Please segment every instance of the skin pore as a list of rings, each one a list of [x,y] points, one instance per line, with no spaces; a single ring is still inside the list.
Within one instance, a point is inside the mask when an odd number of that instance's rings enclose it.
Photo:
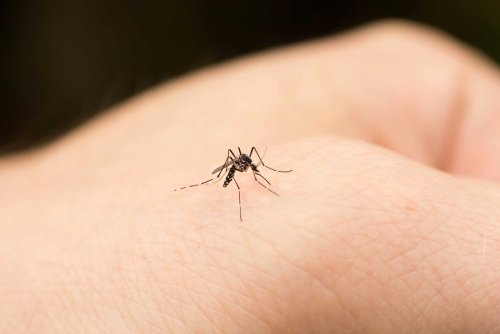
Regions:
[[[407,23],[390,21],[375,24],[342,35],[251,56],[201,71],[157,88],[128,101],[46,147],[0,159],[0,333],[168,332],[317,333],[347,332],[398,333],[494,332],[500,329],[500,111],[500,76],[497,68],[481,56],[440,33]],[[173,193],[174,188],[207,180],[212,170],[224,162],[228,148],[248,150],[253,146],[266,151],[264,161],[275,169],[294,169],[285,174],[262,171],[280,197],[274,196],[257,184],[250,173],[235,173],[242,192],[243,223],[239,222],[238,193],[234,185],[223,188],[221,183]]]

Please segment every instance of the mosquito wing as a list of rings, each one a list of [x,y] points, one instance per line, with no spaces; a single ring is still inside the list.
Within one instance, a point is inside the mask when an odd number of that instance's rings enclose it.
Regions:
[[[234,163],[234,160],[230,160],[228,161],[214,170],[212,173],[213,174],[214,174],[230,166]]]

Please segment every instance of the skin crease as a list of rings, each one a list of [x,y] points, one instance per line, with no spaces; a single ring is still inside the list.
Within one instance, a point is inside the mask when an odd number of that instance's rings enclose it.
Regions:
[[[143,94],[88,123],[47,147],[0,159],[0,333],[143,333],[187,332],[258,333],[449,333],[494,333],[500,331],[500,118],[500,77],[497,69],[481,56],[440,33],[405,22],[391,21],[374,24],[342,35],[255,55],[195,73]],[[237,190],[232,183],[224,190],[222,183],[173,193],[172,189],[210,179],[212,170],[224,161],[228,147],[248,152],[253,145],[265,152],[265,163],[276,169],[293,169],[293,173],[279,174],[259,167],[281,197],[275,197],[256,183],[250,173],[235,175],[242,189],[243,223],[239,221]]]

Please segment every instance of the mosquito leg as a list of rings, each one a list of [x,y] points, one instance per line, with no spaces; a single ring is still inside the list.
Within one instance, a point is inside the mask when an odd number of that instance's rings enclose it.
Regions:
[[[257,150],[255,147],[252,147],[252,148],[249,155],[250,159],[254,151],[255,151],[259,159],[263,166],[267,168],[276,172],[281,172],[283,173],[290,172],[293,170],[284,170],[286,171],[281,170],[277,170],[268,166],[266,166]]]
[[[258,172],[258,171],[254,173],[255,175],[259,176],[269,185],[271,185],[271,183],[262,175]]]
[[[173,191],[183,190],[184,189],[194,187],[203,185],[215,179],[213,178],[210,179],[205,181],[197,184],[194,184],[190,185],[175,189]]]
[[[215,172],[219,171],[219,174],[217,175],[217,179],[219,177],[224,169],[223,167],[224,167],[228,165],[228,161],[232,161],[231,162],[237,159],[237,158],[234,153],[231,149],[228,149],[228,151],[226,159],[224,163],[219,167],[212,172],[212,174],[217,173]],[[219,170],[220,167],[220,172]],[[227,171],[227,168],[226,169]]]
[[[262,154],[262,158],[264,158],[267,152],[267,148],[266,146],[264,153]],[[262,164],[260,161],[259,161],[256,166],[257,167]]]
[[[228,157],[231,153],[233,159],[237,159],[236,155],[234,153],[231,149],[228,149]],[[241,153],[240,154],[241,156]]]
[[[226,165],[227,161],[230,159],[229,154],[228,152],[228,155],[226,159],[224,164],[222,165]],[[217,177],[218,179],[224,169],[223,167],[218,174]],[[227,171],[227,168],[226,169]]]
[[[221,169],[221,170],[217,176],[218,177],[212,178],[201,183],[195,184],[190,185],[175,189],[172,191],[176,191],[185,189],[194,187],[203,185],[209,182],[214,180],[218,180],[219,179],[221,174],[224,169]],[[225,168],[226,172],[227,172],[227,167],[226,170]],[[225,160],[227,161],[227,160],[229,157]],[[223,174],[223,175],[224,176],[226,173]]]
[[[261,177],[269,183],[261,174],[254,172],[253,173],[255,181],[259,182],[258,183],[269,191],[277,196],[279,196],[279,194],[275,192],[271,189],[259,181],[256,176],[257,175]]]
[[[242,215],[241,198],[241,193],[240,188],[235,178],[233,178],[234,181],[238,189],[239,203],[240,219],[241,223],[242,221]]]

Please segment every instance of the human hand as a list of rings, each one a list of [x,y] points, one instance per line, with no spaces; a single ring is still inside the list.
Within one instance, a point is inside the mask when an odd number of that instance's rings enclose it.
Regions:
[[[257,55],[197,73],[145,94],[100,117],[48,147],[0,161],[0,272],[0,333],[127,332],[327,333],[352,332],[396,333],[407,332],[494,332],[500,329],[500,130],[500,79],[497,69],[479,56],[439,34],[405,23],[389,22],[370,26],[341,36]],[[172,193],[173,188],[210,179],[210,172],[224,160],[227,148],[268,147],[264,161],[274,168],[295,170],[284,175],[262,170],[280,196],[274,196],[255,183],[250,173],[236,175],[242,190],[243,223],[239,222],[238,193],[233,184],[224,189],[220,184]]]

